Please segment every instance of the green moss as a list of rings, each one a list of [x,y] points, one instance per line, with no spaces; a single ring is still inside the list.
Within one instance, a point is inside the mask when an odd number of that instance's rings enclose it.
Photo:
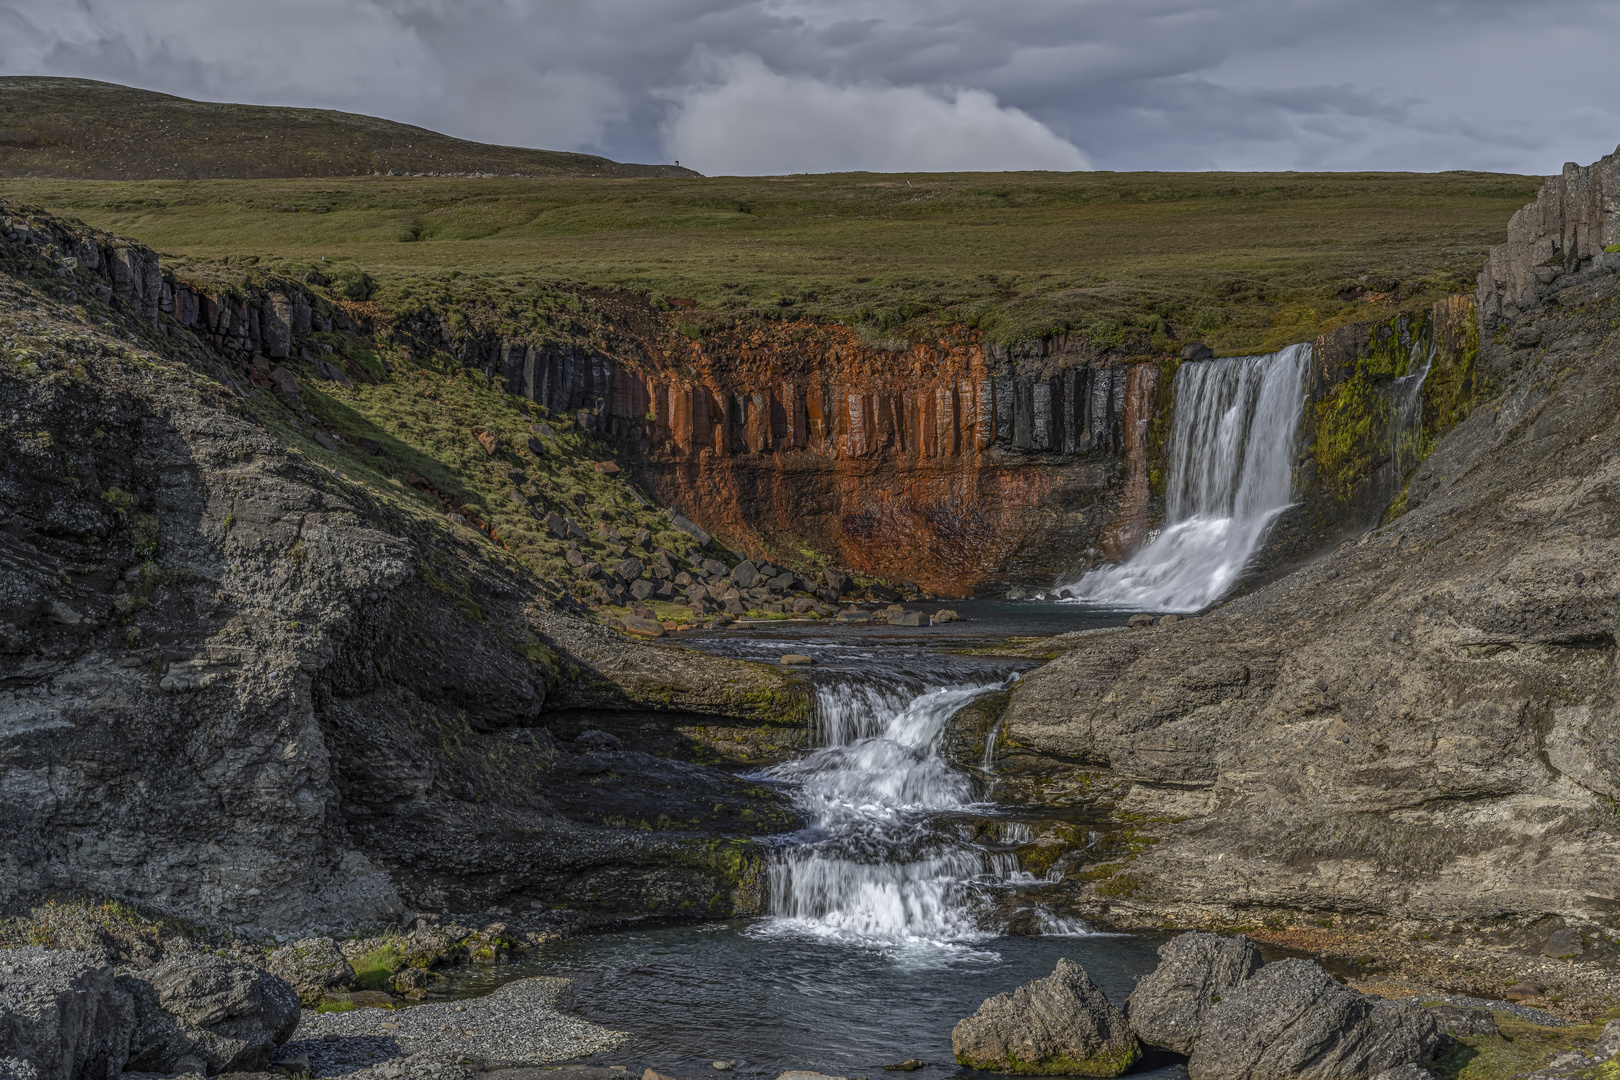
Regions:
[[[1602,1023],[1555,1028],[1528,1023],[1507,1012],[1495,1012],[1500,1036],[1456,1036],[1450,1050],[1433,1064],[1432,1069],[1440,1080],[1505,1080],[1535,1072],[1557,1054],[1592,1043],[1602,1031]],[[1620,1063],[1609,1062],[1593,1070],[1584,1070],[1569,1074],[1582,1080],[1620,1080]]]
[[[387,988],[388,980],[406,965],[406,957],[403,951],[397,944],[390,942],[370,950],[351,961],[351,966],[355,973],[354,985],[363,990],[383,990]]]
[[[1023,1075],[1072,1075],[1102,1077],[1115,1077],[1122,1074],[1142,1056],[1141,1045],[1132,1036],[1125,1048],[1113,1051],[1105,1050],[1087,1058],[1079,1059],[1058,1055],[1029,1061],[1012,1056],[997,1060],[979,1060],[960,1054],[954,1056],[958,1065],[989,1072]]]

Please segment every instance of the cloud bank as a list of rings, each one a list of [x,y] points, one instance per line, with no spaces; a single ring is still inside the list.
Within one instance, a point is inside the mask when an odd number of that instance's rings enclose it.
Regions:
[[[1479,169],[1548,173],[1567,160],[1590,161],[1620,143],[1620,69],[1610,54],[1620,35],[1620,5],[1600,0],[1367,0],[1352,6],[1328,0],[683,0],[0,0],[0,73],[94,77],[197,98],[337,108],[380,115],[484,141],[606,153],[622,160],[679,160],[708,173],[966,168],[1274,169]]]

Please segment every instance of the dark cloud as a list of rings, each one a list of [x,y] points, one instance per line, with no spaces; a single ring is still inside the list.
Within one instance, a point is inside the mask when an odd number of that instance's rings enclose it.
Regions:
[[[322,106],[379,114],[486,141],[597,151],[628,160],[681,160],[706,172],[954,168],[1269,169],[1493,169],[1545,173],[1567,160],[1591,161],[1620,141],[1620,76],[1609,54],[1620,37],[1620,5],[1598,0],[1407,0],[1230,0],[1220,3],[1149,0],[614,0],[0,0],[0,72],[89,76],[207,99]]]

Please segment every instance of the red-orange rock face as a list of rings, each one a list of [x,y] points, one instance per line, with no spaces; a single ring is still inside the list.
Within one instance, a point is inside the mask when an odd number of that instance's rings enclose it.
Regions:
[[[1022,363],[990,357],[970,331],[895,354],[865,347],[847,327],[785,324],[773,334],[711,338],[694,345],[686,361],[620,376],[643,387],[651,422],[642,471],[659,498],[678,507],[735,546],[792,551],[808,546],[828,553],[847,566],[947,593],[967,593],[988,582],[1024,580],[1041,585],[1088,560],[1086,553],[1105,539],[1111,551],[1134,546],[1146,529],[1149,500],[1144,446],[1157,370],[1152,363],[1118,367]],[[634,389],[614,393],[616,415],[636,414],[642,394]]]
[[[1147,530],[1150,505],[1145,443],[1158,371],[1155,363],[1107,361],[1082,343],[1056,338],[1014,350],[984,345],[976,332],[960,328],[899,353],[866,345],[847,326],[802,321],[707,333],[700,339],[636,336],[609,356],[595,351],[508,341],[462,344],[462,360],[505,380],[510,390],[557,412],[581,412],[581,421],[624,443],[651,495],[692,517],[732,547],[772,553],[791,562],[808,547],[846,567],[953,595],[993,583],[1015,582],[1041,586],[1102,556],[1131,551]]]

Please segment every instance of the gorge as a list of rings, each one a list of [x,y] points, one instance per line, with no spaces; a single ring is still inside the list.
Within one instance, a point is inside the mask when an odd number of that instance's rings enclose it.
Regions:
[[[1537,1005],[1586,1021],[1615,1001],[1614,626],[1615,313],[1620,169],[1613,156],[1549,179],[1487,260],[1476,289],[1346,301],[1290,345],[1217,354],[1185,325],[1103,340],[1070,327],[1010,342],[962,320],[888,333],[876,320],[759,317],[633,289],[446,281],[387,294],[340,267],[183,259],[10,199],[0,204],[0,809],[0,890],[12,944],[39,933],[49,899],[106,898],[196,926],[196,940],[261,958],[282,936],[406,934],[462,917],[527,944],[526,973],[586,972],[593,1020],[631,1025],[611,977],[666,961],[741,1010],[762,957],[787,957],[786,983],[843,970],[863,994],[938,993],[959,1015],[979,964],[1034,976],[1077,949],[1110,993],[1128,989],[1165,928],[1209,927],[1329,958],[1345,978],[1499,1001],[1524,982]],[[380,985],[455,1001],[501,975],[413,975],[402,961]],[[827,1006],[860,1054],[824,1059],[847,1071],[884,1064],[857,1000]],[[803,1000],[787,994],[739,1030],[804,1034]],[[712,1026],[683,1045],[683,1065],[750,1052]],[[661,1038],[680,1037],[681,999],[660,989]],[[125,926],[73,940],[128,957]],[[730,590],[742,621],[701,609]]]

